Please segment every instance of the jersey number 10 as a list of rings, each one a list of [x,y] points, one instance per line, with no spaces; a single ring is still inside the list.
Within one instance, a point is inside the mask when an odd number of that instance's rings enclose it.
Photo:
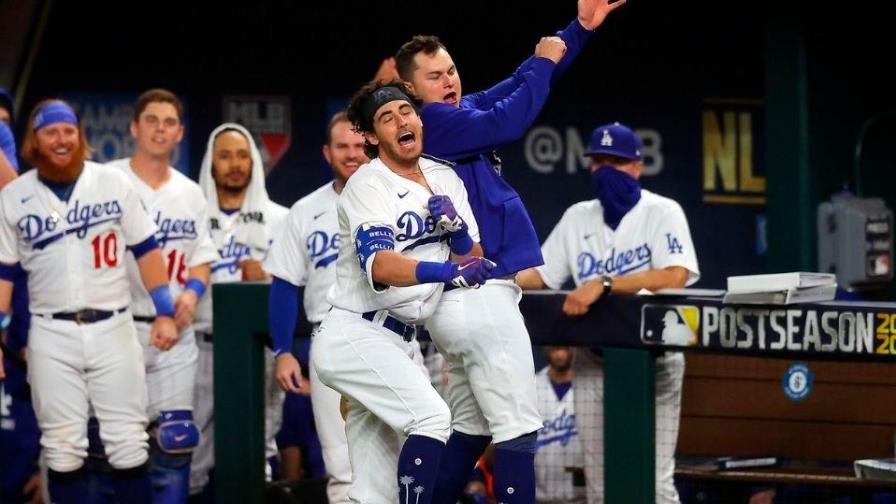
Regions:
[[[97,269],[102,267],[103,263],[110,267],[115,267],[118,263],[117,237],[115,232],[111,232],[103,238],[99,235],[94,238],[91,242],[94,255],[94,265]]]

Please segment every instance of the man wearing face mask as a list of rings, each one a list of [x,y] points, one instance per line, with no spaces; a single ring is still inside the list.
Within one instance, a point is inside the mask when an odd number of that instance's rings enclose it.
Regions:
[[[592,134],[586,154],[591,157],[591,178],[595,199],[576,203],[568,209],[542,246],[545,265],[519,272],[516,280],[523,289],[559,289],[571,277],[577,288],[568,294],[563,306],[564,313],[571,316],[581,316],[600,298],[616,293],[633,294],[642,289],[680,288],[695,283],[700,275],[686,217],[677,202],[641,188],[639,180],[643,170],[640,138],[629,128],[618,123],[597,127]],[[585,450],[585,469],[588,503],[603,502],[603,370],[599,353],[581,349],[576,356],[575,405],[579,430]],[[679,503],[673,479],[675,448],[678,434],[681,392],[684,372],[684,356],[680,353],[670,353],[656,358],[656,503]]]

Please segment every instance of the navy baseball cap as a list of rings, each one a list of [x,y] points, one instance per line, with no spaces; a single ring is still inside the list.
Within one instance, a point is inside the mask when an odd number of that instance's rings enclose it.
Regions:
[[[594,129],[591,135],[585,155],[608,154],[632,160],[639,160],[642,158],[641,151],[641,141],[638,135],[631,129],[617,122],[600,126]]]

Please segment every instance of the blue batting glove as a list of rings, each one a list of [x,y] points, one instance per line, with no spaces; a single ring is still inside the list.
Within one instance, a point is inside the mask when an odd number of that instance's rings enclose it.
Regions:
[[[449,283],[456,287],[473,288],[477,288],[491,277],[490,271],[497,265],[493,262],[484,258],[476,256],[472,256],[458,263],[452,263],[452,268]]]
[[[431,215],[446,232],[453,233],[460,231],[466,231],[467,225],[458,214],[450,198],[445,195],[434,195],[428,199],[428,208]]]

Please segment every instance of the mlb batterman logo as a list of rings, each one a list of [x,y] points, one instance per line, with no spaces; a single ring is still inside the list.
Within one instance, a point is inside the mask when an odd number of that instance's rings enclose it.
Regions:
[[[700,318],[700,312],[698,307],[693,305],[653,305],[647,304],[642,307],[641,328],[641,338],[643,343],[674,346],[694,346],[698,344],[698,338]]]

